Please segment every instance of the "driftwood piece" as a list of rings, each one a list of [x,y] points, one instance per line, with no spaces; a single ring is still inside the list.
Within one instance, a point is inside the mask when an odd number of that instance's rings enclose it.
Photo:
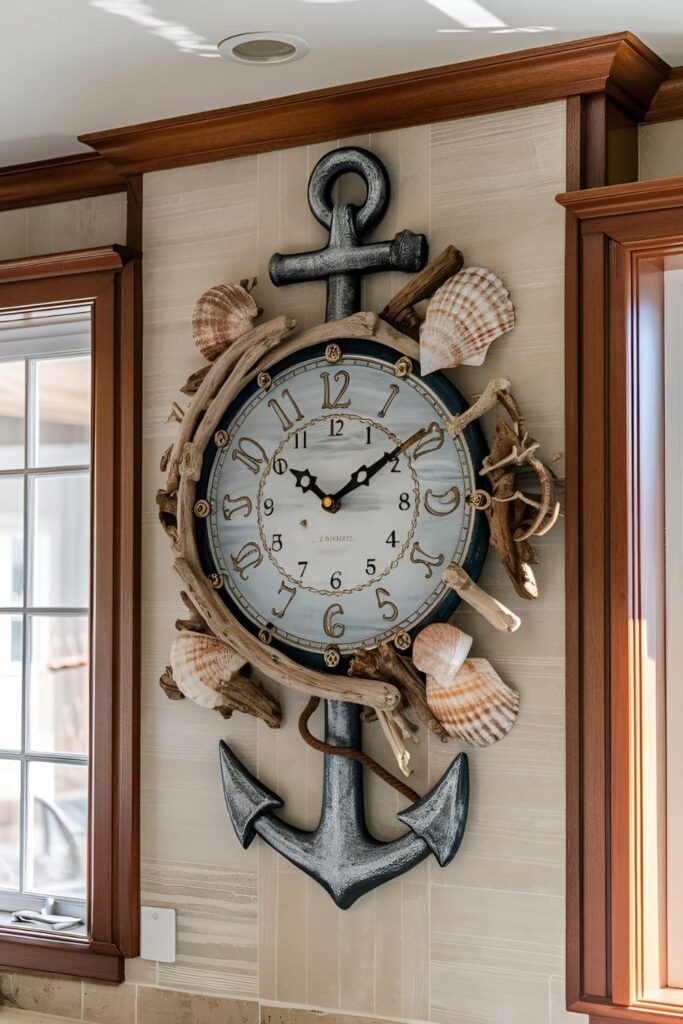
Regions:
[[[170,541],[174,551],[178,551],[179,539],[177,525],[177,496],[168,494],[167,490],[159,489],[156,495],[156,502],[159,510],[158,514],[160,522]]]
[[[180,392],[188,396],[194,395],[198,390],[200,385],[211,369],[211,363],[193,372],[188,378],[185,384],[180,388]]]
[[[515,532],[523,526],[527,513],[527,504],[518,497],[514,470],[506,459],[514,447],[519,446],[520,439],[516,430],[508,423],[498,419],[492,444],[489,465],[500,467],[489,472],[493,499],[486,511],[489,523],[491,544],[495,547],[518,594],[527,599],[537,599],[538,589],[531,565],[536,562],[535,553],[528,540],[515,541]]]
[[[464,261],[463,254],[452,246],[448,246],[435,260],[430,263],[420,272],[412,277],[390,300],[380,314],[381,318],[396,329],[417,341],[419,338],[420,318],[413,307],[419,302],[431,297],[438,288],[449,278],[460,271]]]
[[[460,435],[469,424],[483,416],[497,405],[501,399],[501,395],[505,395],[509,391],[510,381],[504,378],[494,378],[488,382],[484,390],[470,407],[463,413],[456,417],[451,418],[447,426],[449,434],[454,438]]]
[[[256,327],[239,338],[217,358],[202,381],[182,421],[176,437],[168,463],[167,489],[171,494],[177,490],[179,482],[179,461],[185,443],[191,439],[208,403],[216,391],[236,366],[241,359],[245,359],[247,365],[256,361],[271,347],[277,344],[297,324],[292,318],[281,316]]]
[[[214,635],[237,650],[244,658],[265,675],[308,695],[372,706],[376,709],[393,709],[399,706],[401,697],[397,688],[387,683],[380,685],[370,679],[355,679],[353,683],[341,676],[326,676],[293,662],[279,651],[260,642],[248,630],[235,620],[227,620],[223,604],[216,592],[200,573],[195,572],[186,559],[176,559],[174,566],[198,612],[205,619]]]
[[[410,767],[411,754],[404,744],[402,733],[391,714],[383,711],[378,711],[378,717],[382,730],[402,774],[407,777],[411,775],[413,770]]]
[[[426,691],[424,682],[410,660],[399,656],[390,645],[383,644],[371,650],[363,649],[356,652],[352,658],[349,669],[349,676],[364,676],[387,681],[396,686],[405,700],[413,709],[425,726],[445,743],[448,738],[446,731],[430,710],[426,698]]]
[[[282,720],[282,712],[278,701],[274,698],[261,686],[244,672],[240,672],[233,675],[222,691],[224,702],[223,707],[218,709],[225,718],[224,708],[251,715],[262,720],[271,728],[279,728]]]
[[[165,670],[159,680],[159,684],[166,696],[170,699],[175,701],[184,700],[185,696],[177,686],[174,680],[171,665],[165,667]]]
[[[195,608],[185,591],[181,591],[180,596],[188,611],[190,617],[187,619],[176,619],[175,624],[175,630],[193,632],[208,635],[213,635],[212,632],[205,621]]]
[[[461,567],[454,564],[445,569],[442,576],[443,581],[473,608],[477,611],[494,627],[505,632],[515,632],[521,624],[521,619],[514,613],[495,598],[479,587]]]

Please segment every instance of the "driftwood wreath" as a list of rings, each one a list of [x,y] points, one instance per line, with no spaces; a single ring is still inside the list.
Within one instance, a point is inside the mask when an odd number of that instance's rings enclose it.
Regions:
[[[204,295],[195,315],[195,341],[210,361],[193,374],[180,390],[189,400],[186,409],[174,402],[171,416],[180,422],[176,439],[161,459],[167,482],[157,495],[160,521],[169,538],[188,616],[177,620],[171,662],[159,680],[167,696],[175,701],[187,696],[227,718],[237,711],[258,717],[275,729],[282,719],[281,707],[260,681],[262,677],[283,683],[314,700],[323,698],[363,705],[365,722],[378,720],[401,772],[409,774],[410,748],[416,729],[405,712],[412,711],[429,730],[445,742],[451,735],[481,746],[498,739],[513,727],[519,700],[484,659],[467,659],[471,638],[447,623],[428,626],[417,636],[411,658],[388,644],[356,652],[345,676],[325,674],[292,661],[285,653],[259,641],[233,616],[216,591],[222,581],[207,576],[201,564],[194,530],[198,483],[206,447],[216,436],[224,411],[241,390],[290,353],[305,346],[353,338],[382,341],[412,360],[453,367],[459,342],[440,341],[438,318],[448,300],[455,309],[453,282],[458,282],[461,294],[482,294],[497,277],[478,268],[469,268],[468,292],[463,290],[462,254],[451,246],[401,290],[380,313],[364,312],[296,334],[296,321],[282,315],[254,327],[253,321],[259,313],[247,283],[217,287]],[[454,438],[471,422],[498,408],[490,455],[479,468],[481,487],[466,499],[488,519],[491,541],[520,597],[534,599],[539,595],[532,567],[536,560],[532,540],[550,531],[560,512],[557,475],[540,457],[538,443],[527,432],[508,380],[496,377],[463,415],[451,419],[447,429]],[[481,588],[456,564],[444,568],[443,581],[499,631],[512,632],[521,624],[518,616]],[[477,357],[459,361],[482,361],[496,332],[481,329]],[[499,335],[515,324],[511,303],[497,330]],[[431,298],[423,328],[416,304]],[[310,736],[306,720],[301,729],[320,750],[326,745]]]

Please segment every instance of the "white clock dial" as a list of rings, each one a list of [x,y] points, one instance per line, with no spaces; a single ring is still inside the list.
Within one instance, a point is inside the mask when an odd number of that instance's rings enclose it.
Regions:
[[[451,439],[444,422],[456,410],[457,392],[440,377],[439,392],[415,374],[399,377],[394,366],[400,354],[370,343],[340,342],[343,354],[338,363],[329,363],[322,348],[305,349],[272,368],[269,387],[250,387],[221,423],[223,445],[210,454],[200,490],[210,505],[209,517],[199,524],[206,570],[221,575],[225,597],[252,629],[295,652],[319,655],[334,644],[344,656],[363,646],[372,646],[419,625],[441,608],[448,593],[440,578],[445,565],[473,561],[473,575],[478,573],[485,546],[476,512],[464,498],[478,487],[466,438]]]

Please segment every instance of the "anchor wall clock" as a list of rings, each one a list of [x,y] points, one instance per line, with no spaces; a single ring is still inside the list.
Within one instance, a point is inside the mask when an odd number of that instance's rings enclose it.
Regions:
[[[514,325],[513,305],[500,279],[482,268],[462,269],[462,255],[451,246],[426,268],[426,238],[403,230],[392,241],[363,244],[362,237],[381,219],[390,193],[385,168],[370,152],[341,148],[321,159],[309,181],[309,202],[315,217],[331,231],[327,248],[318,252],[272,257],[270,273],[275,284],[324,278],[328,281],[327,322],[300,334],[285,316],[254,326],[259,311],[246,283],[214,287],[198,301],[194,320],[195,341],[209,362],[180,389],[192,398],[187,410],[175,407],[179,436],[161,461],[169,479],[157,496],[162,524],[169,535],[191,617],[181,621],[162,685],[171,698],[188,697],[229,717],[235,710],[257,715],[275,728],[280,724],[280,705],[248,668],[307,693],[310,699],[299,722],[301,736],[324,753],[324,795],[320,824],[312,832],[292,828],[277,812],[283,802],[247,770],[227,744],[221,744],[221,768],[227,809],[240,842],[247,847],[257,834],[318,881],[341,908],[433,853],[442,866],[454,858],[464,833],[468,799],[467,758],[461,752],[436,786],[423,798],[362,752],[361,718],[379,723],[402,775],[410,775],[410,744],[417,739],[413,714],[444,741],[453,736],[482,747],[504,736],[515,722],[520,698],[484,659],[467,658],[472,639],[446,621],[464,598],[496,628],[513,632],[521,620],[476,583],[488,549],[489,534],[520,596],[536,597],[531,538],[549,530],[559,515],[554,473],[542,463],[506,380],[494,379],[471,406],[439,369],[482,360],[491,341]],[[362,766],[375,771],[412,801],[399,817],[409,831],[390,844],[376,841],[364,820]],[[361,274],[392,269],[418,272],[380,314],[359,311]],[[362,175],[368,189],[363,206],[331,202],[332,184],[348,170]],[[507,417],[498,420],[490,453],[476,419],[498,404]],[[326,739],[316,740],[307,721],[321,697],[326,699]],[[431,297],[422,333],[415,303]]]

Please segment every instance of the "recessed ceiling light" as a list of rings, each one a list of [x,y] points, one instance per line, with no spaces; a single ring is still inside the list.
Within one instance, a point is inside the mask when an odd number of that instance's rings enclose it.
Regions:
[[[310,44],[302,38],[294,35],[263,31],[259,32],[243,33],[227,37],[220,42],[217,47],[220,54],[227,59],[246,64],[278,64],[299,60],[310,52]]]

